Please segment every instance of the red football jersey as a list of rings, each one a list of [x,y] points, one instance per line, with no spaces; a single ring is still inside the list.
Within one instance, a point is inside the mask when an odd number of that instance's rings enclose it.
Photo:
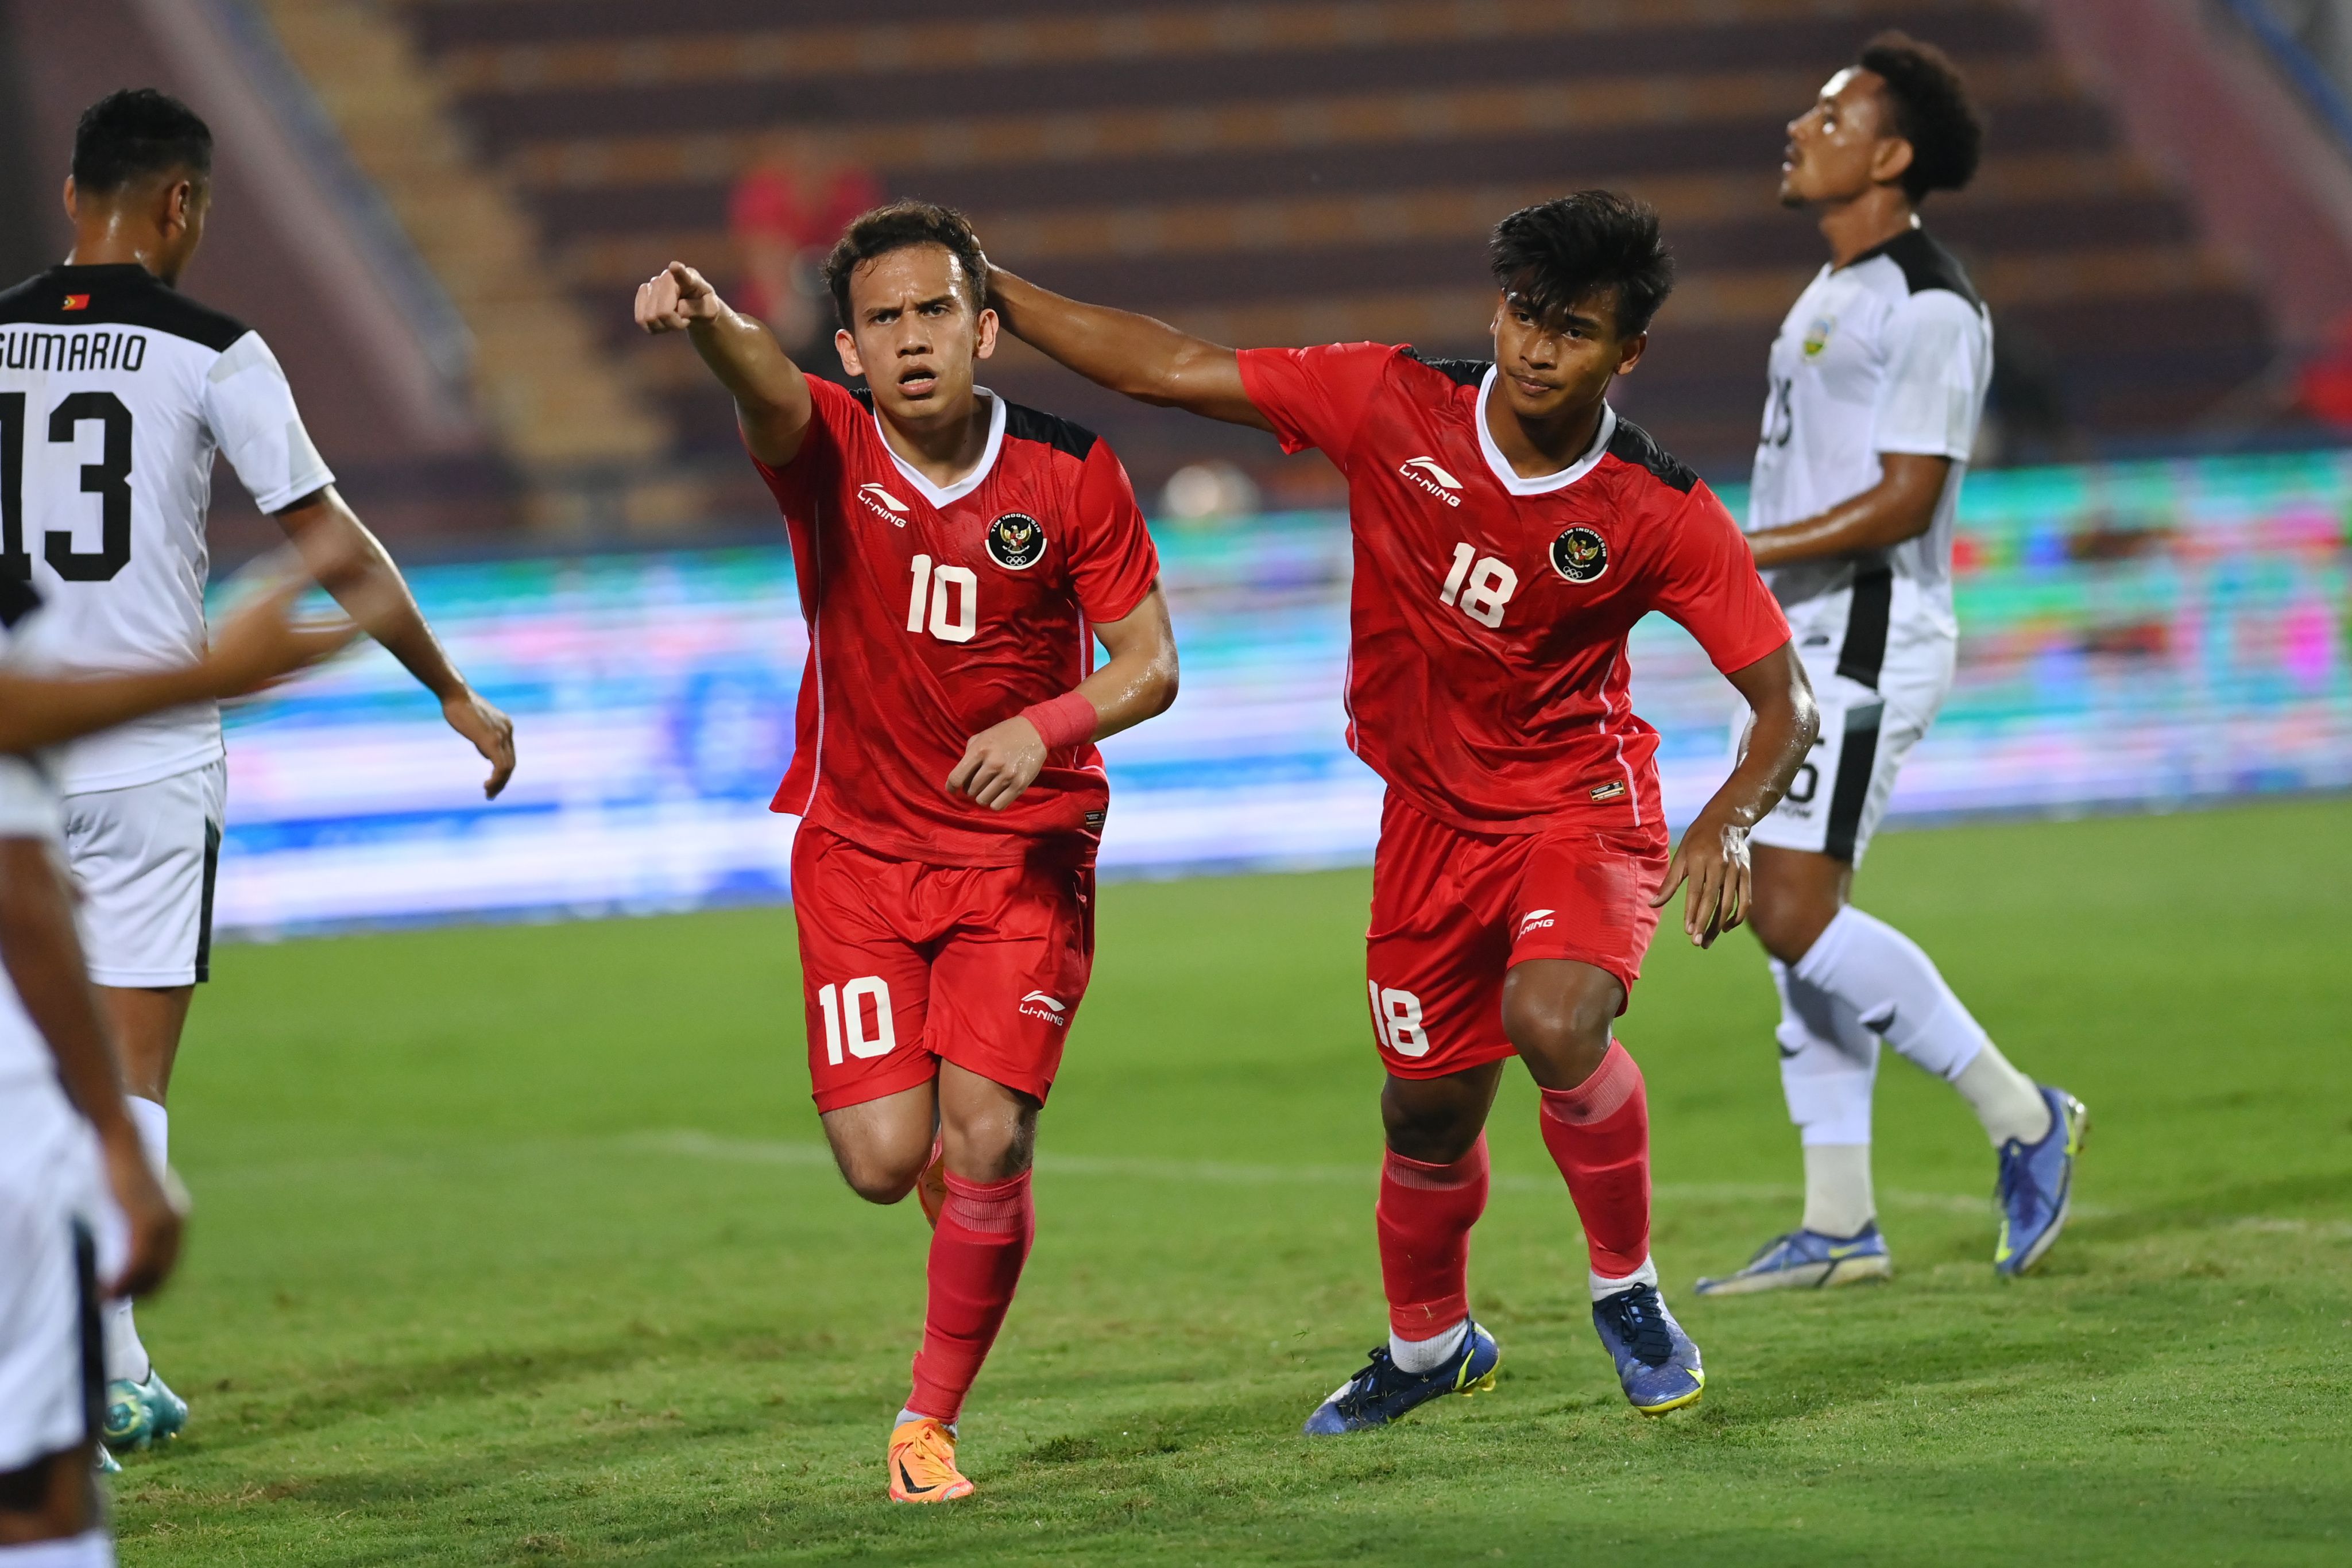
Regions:
[[[1348,477],[1354,553],[1349,709],[1350,747],[1394,789],[1429,815],[1475,831],[1528,831],[1567,821],[1660,823],[1654,730],[1631,711],[1626,636],[1645,612],[1660,610],[1689,630],[1720,670],[1736,672],[1787,642],[1790,631],[1736,524],[1708,487],[1634,425],[1606,412],[1592,451],[1565,471],[1530,480],[1515,474],[1484,423],[1493,367],[1472,361],[1424,361],[1402,347],[1362,343],[1240,353],[1246,395],[1273,422],[1286,452],[1318,446]]]
[[[1109,793],[1099,754],[1090,743],[1053,750],[1037,779],[1008,810],[994,812],[944,787],[972,735],[1076,686],[1093,667],[1093,623],[1124,619],[1150,591],[1159,562],[1124,468],[1106,444],[1068,422],[992,396],[992,430],[980,465],[956,486],[940,490],[890,451],[866,397],[811,377],[814,413],[802,450],[782,470],[758,465],[787,521],[811,650],[800,695],[797,751],[772,807],[823,825],[874,852],[945,865],[1021,864],[1045,844],[1085,856],[1097,842]]]

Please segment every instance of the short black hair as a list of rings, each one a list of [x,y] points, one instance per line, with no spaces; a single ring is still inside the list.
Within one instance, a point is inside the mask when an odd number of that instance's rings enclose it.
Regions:
[[[1588,190],[1516,210],[1495,226],[1489,243],[1490,267],[1498,285],[1543,321],[1556,320],[1596,287],[1614,289],[1619,332],[1629,339],[1644,331],[1674,286],[1674,261],[1663,239],[1656,212],[1648,204],[1607,190]]]
[[[1895,133],[1911,143],[1914,159],[1900,179],[1906,193],[1916,205],[1935,190],[1960,190],[1971,181],[1980,160],[1984,128],[1957,66],[1944,51],[1898,30],[1888,30],[1867,40],[1855,63],[1883,78]]]
[[[987,307],[987,262],[973,229],[962,214],[951,208],[919,200],[900,200],[868,211],[853,221],[832,250],[821,272],[833,298],[840,325],[845,329],[854,328],[849,283],[856,269],[866,262],[903,248],[932,244],[945,248],[960,262],[970,283],[974,315]]]
[[[79,191],[98,196],[116,192],[140,178],[184,172],[208,178],[214,141],[207,124],[182,101],[155,89],[129,89],[111,93],[88,107],[78,121],[70,172]]]

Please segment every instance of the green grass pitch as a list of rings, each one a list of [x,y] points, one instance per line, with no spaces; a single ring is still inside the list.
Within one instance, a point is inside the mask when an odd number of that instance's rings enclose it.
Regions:
[[[1041,1135],[1039,1241],[1008,1326],[968,1408],[962,1458],[981,1493],[945,1510],[887,1505],[880,1450],[919,1330],[926,1231],[917,1209],[859,1204],[830,1171],[806,1097],[789,914],[782,910],[541,927],[450,930],[227,949],[197,1008],[174,1096],[174,1154],[199,1202],[186,1270],[143,1320],[160,1364],[194,1406],[175,1452],[132,1458],[114,1491],[127,1563],[2334,1563],[2352,1562],[2352,804],[2325,800],[2170,817],[1966,828],[1886,837],[1862,877],[1863,902],[1918,936],[2018,1062],[2085,1098],[2095,1120],[2074,1224],[2039,1277],[2005,1285],[1990,1273],[1992,1157],[1958,1099],[1888,1053],[1880,1088],[1878,1175],[1898,1276],[1887,1287],[1705,1304],[1686,1291],[1797,1218],[1797,1153],[1779,1100],[1769,978],[1744,933],[1709,955],[1662,937],[1622,1033],[1647,1071],[1655,1126],[1656,1257],[1711,1374],[1700,1407],[1652,1422],[1625,1407],[1589,1323],[1580,1234],[1515,1069],[1493,1120],[1494,1197],[1473,1251],[1474,1301],[1506,1349],[1499,1389],[1360,1437],[1308,1443],[1297,1424],[1383,1333],[1370,1211],[1379,1139],[1359,946],[1369,878],[1360,872],[1108,887],[1097,973]]]

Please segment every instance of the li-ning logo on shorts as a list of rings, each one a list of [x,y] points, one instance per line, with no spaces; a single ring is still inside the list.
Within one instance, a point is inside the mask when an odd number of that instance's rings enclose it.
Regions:
[[[1411,482],[1454,507],[1461,506],[1460,497],[1454,493],[1462,489],[1462,482],[1431,457],[1424,455],[1412,458],[1401,465],[1398,472]]]
[[[995,518],[988,527],[985,547],[993,561],[1011,570],[1024,570],[1035,563],[1045,553],[1046,539],[1041,525],[1034,517],[1021,512],[1009,512]]]
[[[1606,543],[1598,532],[1589,527],[1576,526],[1568,528],[1556,538],[1550,551],[1551,563],[1558,573],[1570,581],[1580,583],[1591,582],[1603,575],[1609,566]]]
[[[907,504],[899,500],[879,483],[868,483],[858,487],[858,497],[866,505],[898,527],[905,528],[904,517],[911,510]]]
[[[1033,990],[1023,998],[1018,1010],[1022,1015],[1040,1019],[1059,1027],[1067,1024],[1066,1005],[1041,990]]]

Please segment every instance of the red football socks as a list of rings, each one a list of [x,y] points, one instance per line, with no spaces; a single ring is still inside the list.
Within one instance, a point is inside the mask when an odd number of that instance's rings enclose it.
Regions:
[[[1465,1157],[1448,1166],[1418,1162],[1389,1150],[1383,1166],[1376,1219],[1382,1271],[1393,1333],[1404,1340],[1423,1340],[1445,1333],[1468,1316],[1466,1274],[1469,1232],[1485,1209],[1489,1189],[1488,1150],[1483,1133]]]
[[[1643,1077],[1633,1060],[1614,1039],[1601,1065],[1583,1083],[1569,1091],[1542,1090],[1539,1124],[1544,1142],[1565,1179],[1586,1235],[1592,1270],[1607,1279],[1622,1279],[1638,1271],[1649,1258],[1650,1184],[1648,1120]]]
[[[1029,1172],[995,1183],[968,1182],[950,1172],[944,1174],[947,1195],[934,1231],[928,1264],[929,1296],[923,1343],[912,1364],[913,1390],[906,1408],[952,1424],[1003,1323],[1034,1237],[1034,1212]]]

